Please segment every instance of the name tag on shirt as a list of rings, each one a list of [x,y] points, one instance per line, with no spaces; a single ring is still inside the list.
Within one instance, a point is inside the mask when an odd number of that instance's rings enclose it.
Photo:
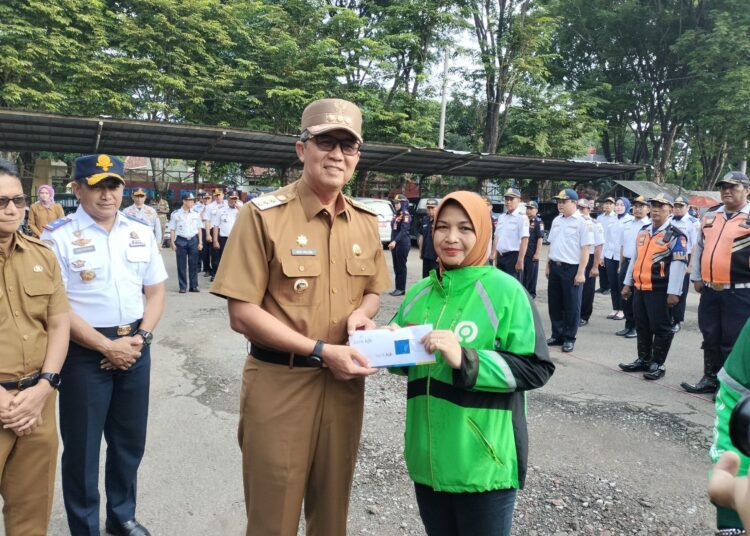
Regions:
[[[92,246],[78,247],[73,249],[73,254],[77,254],[91,252],[95,251],[95,246],[91,245]]]
[[[316,249],[292,249],[291,252],[292,256],[316,256]]]

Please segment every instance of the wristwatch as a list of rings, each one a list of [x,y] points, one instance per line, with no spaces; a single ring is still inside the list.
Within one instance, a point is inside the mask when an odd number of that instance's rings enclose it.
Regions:
[[[139,328],[135,332],[135,334],[140,335],[141,335],[144,341],[144,345],[148,345],[147,346],[151,344],[153,338],[153,334],[150,332]]]
[[[317,366],[322,366],[323,361],[322,360],[322,354],[324,342],[320,340],[317,340],[313,350],[309,357],[310,361]]]
[[[48,381],[54,390],[60,387],[61,381],[61,376],[57,373],[46,372],[42,372],[39,377],[44,380]]]

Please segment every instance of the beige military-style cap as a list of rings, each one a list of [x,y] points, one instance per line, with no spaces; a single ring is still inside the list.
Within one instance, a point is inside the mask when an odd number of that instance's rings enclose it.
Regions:
[[[335,130],[345,130],[355,136],[360,143],[362,143],[362,117],[360,109],[353,103],[342,99],[320,99],[309,104],[303,112],[301,122],[301,132],[307,130],[312,136]]]

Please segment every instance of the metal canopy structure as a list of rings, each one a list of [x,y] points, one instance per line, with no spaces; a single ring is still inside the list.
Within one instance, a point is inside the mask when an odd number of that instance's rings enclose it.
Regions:
[[[149,121],[78,117],[27,111],[0,109],[0,151],[43,151],[87,154],[101,152],[115,155],[152,157],[222,162],[234,162],[256,166],[287,169],[301,166],[294,148],[297,136],[277,135],[244,129],[214,127]],[[547,158],[459,152],[366,142],[362,149],[358,169],[386,173],[410,173],[427,176],[438,175],[498,178],[582,181],[610,177],[630,176],[644,166]]]

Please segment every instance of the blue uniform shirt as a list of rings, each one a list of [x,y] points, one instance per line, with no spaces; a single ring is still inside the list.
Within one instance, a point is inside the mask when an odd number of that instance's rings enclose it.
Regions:
[[[536,252],[537,243],[539,238],[543,238],[544,232],[544,224],[542,220],[538,215],[533,218],[529,219],[529,239],[526,253],[526,257],[532,257]]]
[[[433,222],[429,217],[425,217],[425,223],[423,223],[421,233],[423,238],[422,243],[422,258],[428,260],[437,260],[437,256],[434,247],[432,232]]]

